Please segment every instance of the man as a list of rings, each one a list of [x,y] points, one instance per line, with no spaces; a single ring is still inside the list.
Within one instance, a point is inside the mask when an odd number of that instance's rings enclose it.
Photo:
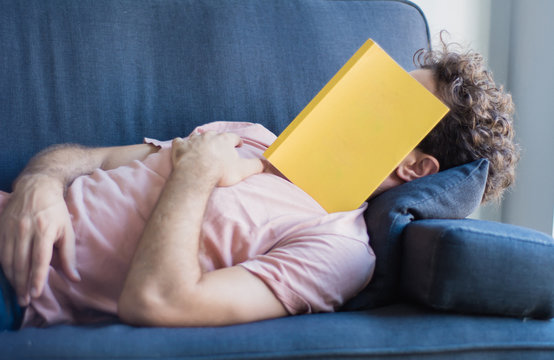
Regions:
[[[28,306],[24,325],[47,325],[57,323],[88,323],[115,314],[129,324],[160,326],[203,326],[232,324],[307,312],[332,311],[363,288],[371,277],[375,258],[369,246],[362,215],[366,205],[352,212],[327,214],[309,197],[280,176],[272,167],[262,162],[260,153],[275,137],[256,125],[216,123],[200,129],[187,139],[175,139],[170,145],[154,142],[126,147],[87,149],[76,147],[60,147],[48,150],[34,158],[16,181],[12,195],[3,197],[5,207],[0,217],[0,259],[7,278],[14,287],[22,306]],[[418,147],[412,151],[383,183],[374,195],[411,180],[482,157],[488,158],[492,163],[484,199],[495,198],[511,183],[517,155],[511,127],[511,98],[495,86],[477,54],[453,54],[445,46],[444,53],[421,53],[422,68],[412,72],[413,76],[448,105],[452,110]],[[66,201],[63,193],[70,184]]]

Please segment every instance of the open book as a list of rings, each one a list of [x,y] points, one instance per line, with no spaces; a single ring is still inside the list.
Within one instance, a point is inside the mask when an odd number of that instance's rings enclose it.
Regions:
[[[392,59],[392,58],[370,38],[345,64],[278,137],[263,155],[292,182],[311,196],[328,212],[355,210],[368,198],[405,157],[443,117],[449,110],[444,104]]]

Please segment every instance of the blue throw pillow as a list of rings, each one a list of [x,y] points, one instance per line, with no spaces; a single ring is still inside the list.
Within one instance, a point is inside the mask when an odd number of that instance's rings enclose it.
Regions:
[[[543,233],[518,226],[486,221],[468,219],[460,220],[448,220],[432,219],[416,221],[407,226],[404,234],[401,285],[404,294],[419,302],[437,309],[467,313],[488,314],[519,317],[550,318],[554,316],[554,239]]]
[[[420,219],[458,219],[465,218],[475,210],[481,201],[485,187],[488,171],[488,160],[482,159],[415,180],[387,191],[371,200],[365,214],[365,218],[371,245],[376,255],[376,268],[370,284],[359,294],[348,302],[342,309],[349,310],[368,309],[394,302],[397,296],[401,261],[401,246],[400,241],[403,230],[412,221]]]

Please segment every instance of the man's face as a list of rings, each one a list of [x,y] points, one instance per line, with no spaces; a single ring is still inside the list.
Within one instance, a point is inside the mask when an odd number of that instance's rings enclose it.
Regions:
[[[400,171],[397,167],[380,185],[370,197],[371,198],[387,190],[412,180],[412,178],[402,175],[406,172]],[[438,161],[429,159],[433,158],[417,149],[413,149],[401,163],[398,167],[404,167],[419,161],[427,161],[436,162],[436,166],[425,166],[424,176],[432,173],[438,171]],[[410,72],[410,75],[413,77],[437,97],[437,87],[432,70],[426,69],[417,69]]]

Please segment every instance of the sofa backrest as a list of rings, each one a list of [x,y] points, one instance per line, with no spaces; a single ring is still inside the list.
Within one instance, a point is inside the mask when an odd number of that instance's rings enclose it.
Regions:
[[[61,0],[37,1],[0,0],[0,143],[3,147],[0,157],[0,190],[9,191],[11,183],[31,156],[51,144],[69,142],[93,146],[121,145],[141,142],[144,136],[163,139],[187,135],[195,125],[217,120],[259,122],[278,134],[368,38],[373,38],[407,70],[413,69],[412,57],[415,51],[429,44],[428,28],[424,16],[416,6],[406,1],[246,0]]]

